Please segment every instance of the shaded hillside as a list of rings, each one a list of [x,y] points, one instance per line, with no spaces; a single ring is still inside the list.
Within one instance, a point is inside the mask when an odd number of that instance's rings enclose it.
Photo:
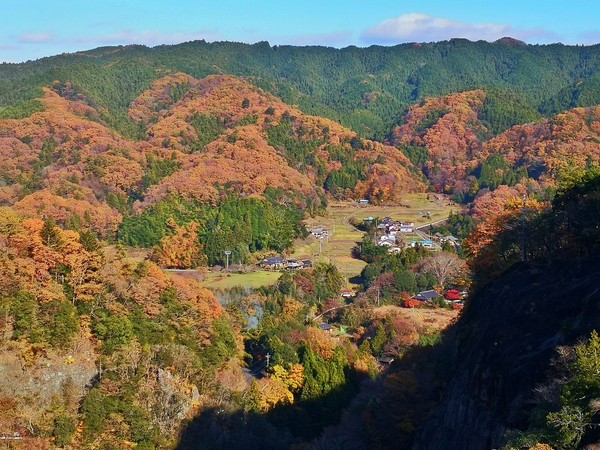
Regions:
[[[542,213],[530,215],[525,225],[527,235],[525,241],[520,240],[519,214],[506,219],[500,233],[491,239],[491,252],[478,252],[472,262],[480,287],[468,304],[458,324],[458,343],[455,356],[455,366],[441,403],[422,427],[416,448],[429,449],[455,448],[482,449],[497,448],[508,440],[515,445],[528,448],[538,442],[549,443],[560,448],[575,448],[579,442],[586,443],[596,442],[599,437],[592,425],[597,422],[598,412],[593,403],[599,394],[597,376],[578,368],[576,358],[564,355],[584,354],[569,347],[589,338],[592,331],[600,328],[600,295],[597,281],[600,274],[600,259],[597,255],[599,214],[598,207],[600,180],[597,175],[586,176],[556,198],[551,207]],[[576,410],[581,413],[582,421],[575,423],[565,423],[567,412]],[[524,242],[526,246],[524,253],[530,261],[518,262]],[[515,444],[514,437],[527,438],[528,444]],[[598,367],[597,352],[595,358],[590,359],[591,368]]]
[[[596,257],[574,263],[562,261],[551,264],[535,262],[515,266],[510,272],[478,293],[471,301],[460,322],[460,340],[456,356],[456,369],[452,374],[442,403],[425,423],[421,430],[416,449],[486,449],[499,448],[508,429],[527,430],[530,425],[533,409],[543,403],[535,389],[551,382],[554,373],[550,363],[556,355],[556,345],[572,345],[589,336],[591,330],[600,328],[599,312],[600,296],[597,289],[597,281],[600,274],[600,259]]]
[[[107,47],[69,55],[61,55],[20,64],[0,64],[0,106],[10,108],[0,111],[3,115],[22,116],[37,108],[32,100],[39,96],[39,89],[55,80],[72,82],[103,110],[103,115],[110,124],[126,133],[135,134],[136,130],[125,114],[129,104],[155,80],[169,73],[184,72],[196,78],[203,78],[211,74],[228,74],[253,78],[253,83],[268,90],[290,104],[298,104],[304,111],[338,120],[365,136],[383,137],[397,122],[401,111],[411,104],[424,98],[477,88],[487,89],[494,88],[504,89],[523,98],[530,108],[552,114],[576,106],[590,106],[598,102],[593,88],[600,66],[600,50],[599,46],[575,47],[560,45],[505,45],[506,41],[496,43],[470,42],[461,38],[435,43],[405,44],[392,47],[346,48],[271,46],[265,42],[250,45],[237,43],[196,41],[172,46],[159,46],[151,49],[143,46]]]

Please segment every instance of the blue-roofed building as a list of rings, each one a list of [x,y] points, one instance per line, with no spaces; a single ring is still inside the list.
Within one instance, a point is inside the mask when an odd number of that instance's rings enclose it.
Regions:
[[[442,297],[441,295],[434,290],[427,290],[429,291],[424,291],[420,292],[413,297],[414,299],[425,302],[431,302],[431,301]]]

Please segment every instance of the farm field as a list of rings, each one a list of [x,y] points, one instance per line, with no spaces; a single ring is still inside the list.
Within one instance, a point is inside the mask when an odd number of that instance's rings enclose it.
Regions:
[[[306,220],[306,225],[308,229],[319,227],[327,228],[331,234],[320,243],[318,239],[312,236],[296,243],[295,250],[290,256],[299,259],[310,258],[317,262],[322,261],[330,261],[336,264],[341,273],[345,276],[349,286],[351,277],[359,275],[366,263],[351,256],[352,248],[362,240],[363,233],[350,224],[351,220],[355,218],[360,220],[370,217],[376,218],[390,217],[395,220],[414,222],[417,227],[426,225],[446,219],[451,211],[458,211],[459,207],[443,195],[430,193],[417,193],[405,195],[402,206],[359,205],[355,202],[330,202],[326,216],[319,216]]]
[[[245,273],[235,273],[207,272],[200,275],[200,281],[202,285],[208,288],[215,289],[219,288],[226,289],[238,286],[244,287],[255,288],[272,285],[275,284],[281,275],[281,272],[266,271],[260,270],[255,272]]]

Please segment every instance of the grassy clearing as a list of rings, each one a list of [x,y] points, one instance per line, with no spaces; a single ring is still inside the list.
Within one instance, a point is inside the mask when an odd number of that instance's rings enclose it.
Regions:
[[[269,286],[275,284],[281,275],[281,272],[261,271],[241,274],[237,273],[231,273],[227,274],[218,272],[208,272],[201,275],[205,278],[201,280],[201,284],[208,288],[215,288],[228,289],[234,287],[242,287],[257,288],[265,286]]]
[[[455,322],[461,312],[458,311],[439,308],[421,308],[409,309],[391,305],[385,305],[373,309],[374,316],[381,318],[391,315],[395,316],[398,315],[409,319],[414,322],[418,329],[422,330],[426,333],[434,331],[439,331],[443,330]]]

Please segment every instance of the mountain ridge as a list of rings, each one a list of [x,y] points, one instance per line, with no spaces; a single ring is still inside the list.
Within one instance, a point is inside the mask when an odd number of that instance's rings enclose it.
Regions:
[[[255,84],[282,98],[287,104],[298,104],[305,112],[341,121],[365,137],[383,137],[396,125],[401,111],[419,100],[477,88],[495,88],[507,90],[523,97],[529,105],[547,115],[577,106],[589,106],[600,103],[600,99],[594,87],[600,71],[600,46],[567,46],[560,44],[544,45],[508,46],[501,43],[472,42],[461,38],[433,43],[403,44],[391,47],[373,46],[367,48],[349,47],[342,49],[315,47],[271,46],[265,42],[254,44],[194,41],[176,45],[150,48],[140,46],[108,47],[19,64],[0,64],[0,107],[18,104],[22,108],[37,95],[41,87],[55,80],[71,81],[97,103],[107,109],[112,125],[127,131],[131,125],[124,122],[124,112],[130,103],[154,81],[167,73],[183,72],[197,78],[220,73],[250,77]]]

